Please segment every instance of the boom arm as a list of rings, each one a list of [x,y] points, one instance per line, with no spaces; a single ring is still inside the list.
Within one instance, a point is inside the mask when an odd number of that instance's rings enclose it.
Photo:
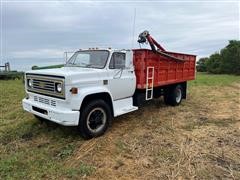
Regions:
[[[138,40],[138,44],[139,42],[140,44],[148,42],[153,52],[156,52],[162,55],[162,56],[170,58],[174,60],[184,61],[184,60],[173,56],[168,54],[166,50],[151,36],[147,30],[139,34]],[[158,49],[155,48],[157,47]]]
[[[145,32],[140,33],[138,38],[138,42],[141,43],[146,43],[144,42],[148,41],[150,45],[152,50],[155,52],[156,52],[156,50],[155,45],[158,49],[159,50],[165,52],[166,50],[152,37],[151,36],[148,31],[143,31]]]

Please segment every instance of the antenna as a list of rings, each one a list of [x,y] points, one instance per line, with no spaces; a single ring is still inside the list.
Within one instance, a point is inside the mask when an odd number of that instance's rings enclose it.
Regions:
[[[134,8],[134,13],[133,24],[132,29],[133,27],[132,32],[132,43],[131,47],[133,48],[135,36],[135,27],[136,13],[136,8]]]

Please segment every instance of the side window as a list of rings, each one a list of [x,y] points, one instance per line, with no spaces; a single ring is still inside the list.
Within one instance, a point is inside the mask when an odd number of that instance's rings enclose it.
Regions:
[[[114,52],[112,55],[109,66],[110,69],[123,69],[125,68],[126,58],[126,54],[124,53]]]

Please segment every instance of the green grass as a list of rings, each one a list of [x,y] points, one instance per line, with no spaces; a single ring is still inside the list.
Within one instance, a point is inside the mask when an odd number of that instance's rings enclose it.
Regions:
[[[197,73],[196,78],[196,80],[192,81],[190,81],[190,85],[197,86],[226,86],[231,84],[235,82],[240,82],[240,76],[228,75],[222,74],[224,75],[219,75],[204,73]]]
[[[77,153],[82,144],[87,142],[80,138],[75,128],[65,127],[54,124],[41,124],[33,115],[22,110],[21,100],[25,97],[24,86],[22,80],[4,80],[0,82],[0,108],[1,112],[0,123],[0,179],[72,179],[76,179],[85,176],[91,176],[97,169],[94,164],[95,158],[91,159],[92,154],[88,154],[88,158],[79,160],[70,159]],[[226,86],[236,82],[240,82],[239,76],[221,75],[211,75],[202,73],[197,75],[197,80],[190,82],[191,89],[193,87],[204,88],[204,86]],[[112,145],[118,150],[111,156],[120,158],[123,154],[134,152],[135,149],[130,150],[132,143],[126,145],[121,136],[119,136]],[[158,158],[156,163],[165,163],[169,159],[174,162],[176,154],[169,149],[163,149],[158,152]],[[150,129],[152,125],[149,122],[136,120],[136,123],[131,127],[136,127],[139,123],[141,128]],[[161,107],[176,113],[169,114],[173,116],[182,108],[187,108],[188,104],[183,102],[183,106],[176,107],[177,112],[173,107]],[[157,126],[161,129],[171,122],[167,123],[161,120],[159,125],[154,125],[155,130]],[[211,124],[215,123],[219,126],[225,126],[228,121],[224,122],[208,122],[205,124]],[[190,124],[185,126],[185,129],[191,130],[199,124]],[[124,167],[124,160],[120,159],[116,160],[119,167]],[[155,110],[155,117],[167,118],[167,116],[157,114],[159,109]],[[166,129],[166,132],[156,135],[168,135],[173,133]],[[121,130],[127,134],[131,134],[130,128]],[[127,121],[130,119],[124,119],[126,123],[135,122],[135,120]],[[159,118],[154,120],[154,124],[159,123]],[[138,118],[138,116],[131,115],[130,117]],[[141,144],[135,144],[135,146],[139,147]],[[75,162],[72,167],[71,161]],[[173,130],[175,133],[175,126],[173,126]],[[149,108],[153,108],[156,106],[151,106]],[[165,167],[163,164],[159,167]],[[139,153],[142,151],[137,149]],[[112,126],[117,126],[117,123]],[[107,143],[108,146],[112,143]],[[144,112],[149,111],[145,109]],[[114,132],[107,132],[110,134]],[[108,147],[104,148],[102,149],[108,149]],[[127,138],[131,139],[135,137]],[[197,105],[197,103],[192,105]]]
[[[94,172],[95,168],[92,166],[85,164],[82,163],[78,166],[80,167],[75,168],[67,169],[66,173],[66,177],[71,178],[76,178],[80,176],[88,176],[92,174]]]
[[[81,163],[76,167],[66,167],[62,165],[68,157],[70,157],[78,147],[82,144],[83,140],[78,136],[77,132],[70,128],[59,126],[55,124],[42,124],[30,114],[22,110],[21,101],[25,97],[24,86],[22,80],[11,80],[7,81],[1,81],[0,92],[1,97],[0,102],[1,115],[0,122],[0,179],[37,179],[45,177],[56,177],[54,178],[62,177],[90,175],[94,170],[94,168],[86,163]]]

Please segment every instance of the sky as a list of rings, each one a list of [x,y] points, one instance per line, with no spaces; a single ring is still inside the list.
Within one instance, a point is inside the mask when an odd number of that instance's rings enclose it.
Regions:
[[[198,58],[208,56],[224,47],[228,44],[228,40],[236,39],[240,40],[240,3],[237,1],[209,1],[205,0],[201,1],[163,1],[159,2],[155,0],[145,1],[141,0],[135,1],[111,1],[107,0],[101,1],[78,1],[74,0],[50,1],[5,0],[1,0],[1,64],[10,61],[11,69],[18,70],[28,70],[34,65],[40,66],[64,63],[64,51],[75,51],[80,48],[99,47],[110,47],[118,49],[126,49],[139,48],[137,41],[138,34],[147,29],[153,37],[167,50],[192,54],[196,54]],[[142,47],[148,48],[148,44]],[[134,23],[134,13],[135,15],[135,26]]]

